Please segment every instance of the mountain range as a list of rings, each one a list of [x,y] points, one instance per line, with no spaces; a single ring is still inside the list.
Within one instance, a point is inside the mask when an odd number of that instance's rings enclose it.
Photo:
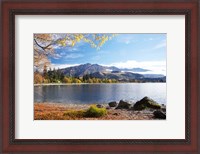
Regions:
[[[144,72],[151,71],[146,69],[141,68],[123,69],[122,69],[112,66],[111,67],[94,64],[87,63],[81,65],[65,68],[61,69],[61,71],[64,75],[74,77],[82,77],[86,75],[88,75],[93,78],[108,79],[115,79],[119,81],[131,81],[135,80],[143,82],[166,82],[166,78],[164,75],[158,74],[145,74],[133,73],[136,72]]]

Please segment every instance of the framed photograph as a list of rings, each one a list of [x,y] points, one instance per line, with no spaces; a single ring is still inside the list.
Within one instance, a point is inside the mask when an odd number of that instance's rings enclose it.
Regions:
[[[2,75],[1,86],[2,132],[2,153],[39,152],[50,152],[54,153],[65,152],[108,152],[112,153],[121,152],[152,153],[159,152],[196,153],[200,152],[198,137],[199,132],[198,128],[199,120],[198,90],[199,86],[198,79],[199,64],[198,59],[198,28],[199,24],[198,13],[198,1],[180,1],[150,2],[126,1],[90,2],[82,1],[70,2],[57,1],[25,1],[1,1],[2,14],[1,69]]]

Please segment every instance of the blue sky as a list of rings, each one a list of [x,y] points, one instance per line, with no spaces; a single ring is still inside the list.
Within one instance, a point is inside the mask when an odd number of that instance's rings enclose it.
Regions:
[[[56,47],[55,51],[58,57],[49,57],[53,67],[58,68],[62,68],[86,63],[97,64],[108,66],[115,66],[121,68],[134,68],[138,67],[148,69],[149,69],[153,72],[145,72],[147,73],[162,74],[166,74],[166,54],[167,50],[166,45],[166,34],[117,34],[116,36],[106,42],[100,49],[92,48],[88,43],[81,41],[72,47],[67,46],[65,47]]]

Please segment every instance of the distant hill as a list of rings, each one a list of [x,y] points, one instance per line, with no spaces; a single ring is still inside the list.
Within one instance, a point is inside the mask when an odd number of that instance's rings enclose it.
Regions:
[[[160,74],[144,74],[142,75],[146,78],[161,78],[166,77],[164,75]]]
[[[87,63],[85,64],[83,64],[78,66],[70,67],[62,69],[61,70],[64,74],[68,76],[81,77],[87,74],[91,74],[97,72],[102,72],[117,71],[122,71],[118,68],[113,66],[112,67],[102,66],[97,64],[93,64]]]
[[[76,77],[82,77],[86,75],[88,75],[92,78],[109,79],[115,79],[119,81],[132,81],[151,82],[165,82],[166,80],[165,76],[163,75],[157,74],[148,74],[144,75],[144,74],[133,73],[134,71],[136,72],[140,72],[151,71],[149,70],[148,70],[140,68],[124,69],[120,69],[116,67],[112,66],[111,67],[98,65],[99,64],[93,64],[88,63],[77,66],[71,67],[70,67],[62,69],[61,70],[62,73],[67,76]]]
[[[126,81],[134,79],[137,80],[143,79],[144,77],[143,75],[134,73],[126,72],[119,72],[115,73],[111,72],[97,72],[90,74],[90,77],[93,77],[103,79],[109,79],[124,80],[128,80]]]

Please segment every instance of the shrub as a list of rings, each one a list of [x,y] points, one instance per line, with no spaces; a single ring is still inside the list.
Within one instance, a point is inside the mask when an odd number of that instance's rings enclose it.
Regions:
[[[85,116],[86,117],[98,117],[105,116],[107,114],[107,110],[104,108],[99,108],[94,105],[90,106],[90,107],[87,111],[86,109]]]
[[[44,83],[49,83],[49,80],[48,79],[44,79],[43,82]]]
[[[34,84],[41,84],[43,82],[43,78],[41,74],[37,73],[34,73]]]
[[[64,118],[74,119],[86,117],[99,117],[103,116],[107,114],[107,112],[106,108],[99,108],[95,106],[97,105],[91,105],[89,109],[85,110],[74,110],[64,111],[66,112],[62,115],[66,117]]]
[[[63,82],[66,83],[72,83],[72,80],[70,78],[66,77],[64,77]]]

